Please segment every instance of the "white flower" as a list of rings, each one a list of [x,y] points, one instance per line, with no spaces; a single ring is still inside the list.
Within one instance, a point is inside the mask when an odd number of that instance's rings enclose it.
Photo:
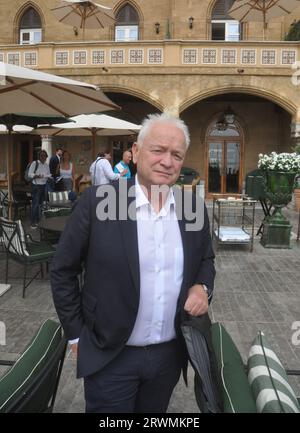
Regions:
[[[278,154],[273,151],[270,155],[264,154],[259,154],[258,167],[263,170],[278,170],[286,172],[296,172],[300,173],[300,155],[296,153],[286,153],[286,152]]]

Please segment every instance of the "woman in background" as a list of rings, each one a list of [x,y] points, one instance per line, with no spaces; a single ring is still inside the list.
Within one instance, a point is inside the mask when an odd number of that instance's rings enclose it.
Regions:
[[[64,186],[64,190],[68,191],[72,191],[74,190],[75,182],[75,175],[74,166],[72,162],[71,161],[71,157],[70,153],[66,150],[64,150],[61,158],[60,165],[60,175],[63,179]]]

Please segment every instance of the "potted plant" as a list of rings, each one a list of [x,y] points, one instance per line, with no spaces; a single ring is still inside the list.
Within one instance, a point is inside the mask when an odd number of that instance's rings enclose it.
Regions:
[[[258,168],[264,172],[265,178],[265,193],[266,197],[271,203],[274,208],[274,212],[263,221],[263,233],[261,242],[265,247],[274,248],[290,248],[290,235],[292,226],[282,213],[282,209],[291,201],[293,192],[296,175],[300,172],[300,154],[295,152],[291,153],[279,153],[273,152],[269,155],[259,154]]]

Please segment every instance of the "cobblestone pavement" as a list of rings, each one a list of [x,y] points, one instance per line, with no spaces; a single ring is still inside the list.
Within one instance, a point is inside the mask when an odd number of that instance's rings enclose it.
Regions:
[[[216,253],[216,266],[217,272],[214,298],[209,312],[213,320],[222,322],[231,335],[245,360],[251,343],[259,329],[263,330],[286,368],[293,369],[300,369],[300,345],[292,345],[292,323],[300,320],[300,242],[296,242],[297,215],[291,207],[285,211],[293,225],[292,250],[264,249],[260,244],[259,237],[255,239],[253,254],[246,246],[221,246]],[[9,281],[12,285],[11,289],[0,297],[0,320],[6,324],[6,345],[0,346],[0,358],[15,359],[27,344],[41,323],[48,318],[57,319],[52,300],[48,278],[36,280],[28,287],[25,301],[21,298],[22,276],[22,268],[15,264],[10,267]],[[75,380],[75,361],[69,353],[64,365],[55,408],[55,412],[84,412],[84,404],[82,380]],[[198,412],[193,391],[193,372],[189,368],[189,388],[185,386],[181,379],[173,393],[168,412]],[[0,252],[0,282],[4,282],[4,254]],[[300,396],[300,380],[292,382],[296,391]],[[262,212],[258,211],[256,222],[257,228],[262,217]],[[211,203],[207,204],[211,214]]]

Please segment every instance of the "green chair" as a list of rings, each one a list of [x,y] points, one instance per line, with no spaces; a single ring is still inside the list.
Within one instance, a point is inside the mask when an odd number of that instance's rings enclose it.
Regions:
[[[219,323],[214,323],[211,327],[212,341],[221,380],[224,413],[300,413],[300,401],[296,396],[289,382],[288,375],[300,376],[300,370],[285,370],[277,356],[270,346],[264,334],[260,331],[252,343],[249,353],[247,365],[244,365],[242,358],[235,344],[226,329]]]
[[[40,273],[43,278],[43,263],[49,264],[55,252],[55,248],[47,242],[43,241],[38,242],[33,240],[30,236],[25,234],[21,221],[10,221],[0,217],[0,231],[2,234],[4,244],[6,252],[6,272],[5,281],[7,284],[8,278],[8,272],[9,258],[23,265],[24,274],[23,275],[23,298],[25,298],[25,293],[26,289],[30,284]],[[27,282],[27,271],[29,266],[40,264],[40,270]]]
[[[33,413],[52,412],[54,405],[64,360],[67,342],[63,334],[61,326],[57,323],[51,320],[46,320],[40,327],[36,334],[26,348],[15,362],[0,360],[0,365],[9,365],[10,367],[0,378],[0,413],[8,413],[31,412]]]

